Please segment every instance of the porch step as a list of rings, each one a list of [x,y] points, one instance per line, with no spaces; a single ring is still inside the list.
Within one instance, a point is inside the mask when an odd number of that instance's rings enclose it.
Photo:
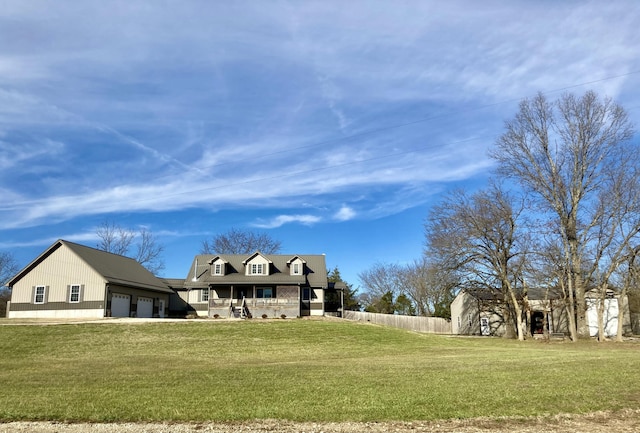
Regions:
[[[246,318],[247,314],[246,310],[244,313],[243,313],[242,309],[238,307],[234,307],[231,312],[232,317],[237,318]]]

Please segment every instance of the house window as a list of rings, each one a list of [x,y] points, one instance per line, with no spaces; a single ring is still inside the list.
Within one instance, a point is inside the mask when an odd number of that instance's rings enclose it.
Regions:
[[[34,299],[34,303],[37,304],[43,304],[45,303],[45,299],[46,287],[44,286],[36,286],[35,290]]]
[[[293,274],[298,275],[300,274],[300,264],[298,263],[294,263],[293,270]]]
[[[69,302],[72,303],[76,303],[80,302],[80,294],[81,286],[79,285],[71,285],[69,293]]]
[[[309,301],[311,297],[311,295],[310,288],[303,288],[302,300],[305,301]]]
[[[263,271],[264,265],[260,263],[261,264],[252,264],[251,267],[251,272],[249,273],[256,275],[263,275],[264,273]]]
[[[273,289],[269,287],[260,287],[262,288],[257,288],[256,292],[256,296],[257,298],[268,299],[273,298]]]
[[[221,275],[222,273],[222,265],[220,263],[216,263],[214,266],[214,274],[217,275]]]
[[[208,289],[203,289],[201,293],[201,301],[204,302],[208,302],[209,300],[209,289],[207,288]]]

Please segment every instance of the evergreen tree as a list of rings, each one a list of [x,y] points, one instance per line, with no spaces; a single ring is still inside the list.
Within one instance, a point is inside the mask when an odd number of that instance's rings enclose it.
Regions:
[[[343,297],[343,306],[345,310],[359,311],[362,309],[361,305],[358,300],[357,291],[352,285],[342,280],[338,267],[337,266],[332,270],[328,272],[328,281],[335,283],[340,283],[344,284]]]

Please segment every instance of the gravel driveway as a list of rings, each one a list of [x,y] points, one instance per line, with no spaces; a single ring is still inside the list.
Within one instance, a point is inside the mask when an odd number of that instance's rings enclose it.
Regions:
[[[389,432],[402,433],[416,433],[421,432],[436,433],[447,432],[470,433],[544,433],[548,432],[561,433],[640,433],[640,410],[626,410],[617,412],[601,412],[584,415],[565,415],[531,418],[475,419],[426,422],[340,423],[317,423],[305,422],[301,423],[275,420],[267,420],[239,423],[68,423],[46,422],[20,422],[0,423],[0,433],[227,433],[231,432],[254,433],[272,433],[276,432],[289,433],[385,433]]]

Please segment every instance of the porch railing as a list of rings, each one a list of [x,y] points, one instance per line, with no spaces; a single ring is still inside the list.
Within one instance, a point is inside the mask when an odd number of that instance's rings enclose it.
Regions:
[[[249,307],[253,306],[284,305],[291,305],[298,304],[301,300],[298,298],[244,298],[244,303]],[[234,306],[239,306],[243,303],[243,299],[236,299],[225,298],[221,299],[209,299],[209,308],[222,308]]]

